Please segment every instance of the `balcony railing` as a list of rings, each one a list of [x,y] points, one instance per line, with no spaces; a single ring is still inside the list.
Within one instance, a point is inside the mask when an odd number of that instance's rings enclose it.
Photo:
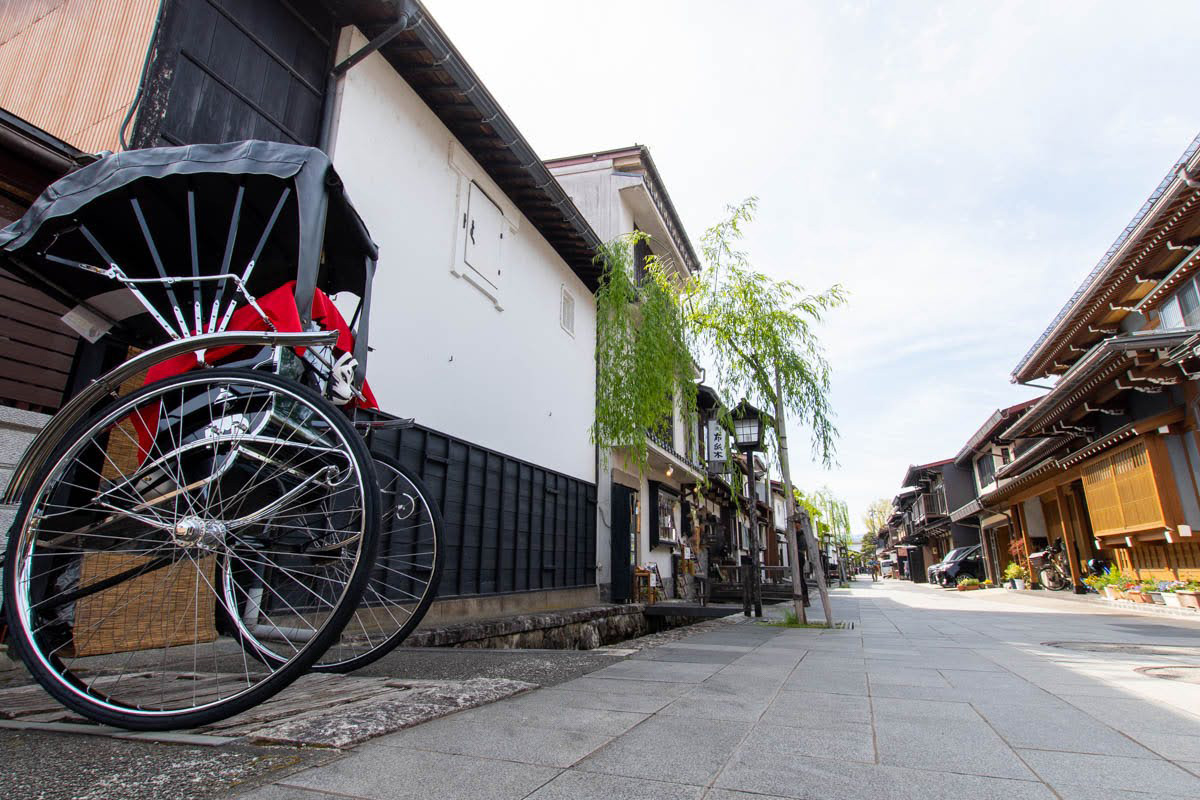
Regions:
[[[913,521],[919,524],[937,518],[946,516],[948,512],[946,505],[944,490],[939,488],[931,492],[922,494],[918,496],[912,508]]]

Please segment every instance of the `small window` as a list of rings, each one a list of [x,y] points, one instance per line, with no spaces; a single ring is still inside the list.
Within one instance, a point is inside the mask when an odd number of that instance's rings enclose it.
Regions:
[[[1158,310],[1160,322],[1160,329],[1166,330],[1179,328],[1183,327],[1183,320],[1180,312],[1177,298],[1171,295]]]
[[[994,456],[989,453],[982,456],[976,463],[976,470],[979,486],[981,489],[990,485],[994,481],[995,463]]]
[[[571,336],[575,336],[575,301],[573,296],[565,286],[561,287],[560,308],[560,325]]]
[[[469,191],[467,214],[463,218],[464,262],[493,287],[500,288],[503,275],[502,251],[505,223],[501,210],[482,190],[478,185],[472,182]]]
[[[1177,294],[1184,325],[1190,327],[1200,324],[1200,297],[1193,282],[1188,281]]]

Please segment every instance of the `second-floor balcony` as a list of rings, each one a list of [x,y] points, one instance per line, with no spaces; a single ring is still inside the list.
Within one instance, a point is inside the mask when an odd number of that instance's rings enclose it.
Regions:
[[[918,495],[912,507],[912,519],[915,524],[919,525],[938,518],[945,517],[948,513],[944,490],[939,486],[931,491]]]

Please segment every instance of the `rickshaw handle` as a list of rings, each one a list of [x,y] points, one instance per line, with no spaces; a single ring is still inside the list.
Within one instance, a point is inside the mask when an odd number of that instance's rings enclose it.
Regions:
[[[22,456],[15,469],[0,503],[11,504],[19,501],[29,483],[64,435],[81,419],[109,396],[115,396],[121,385],[130,378],[155,365],[184,354],[232,345],[303,347],[336,344],[338,331],[324,331],[283,333],[272,331],[226,331],[218,333],[201,334],[163,344],[145,351],[119,365],[92,382],[60,409],[37,435]]]

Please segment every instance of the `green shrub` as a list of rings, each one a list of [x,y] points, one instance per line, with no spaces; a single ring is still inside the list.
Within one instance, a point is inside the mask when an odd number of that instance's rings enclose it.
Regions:
[[[959,579],[957,583],[958,586],[978,586],[981,582],[977,578],[971,577],[964,577]]]
[[[1004,580],[1008,581],[1019,580],[1028,580],[1028,571],[1022,566],[1015,562],[1009,562],[1004,571],[1003,576]]]

